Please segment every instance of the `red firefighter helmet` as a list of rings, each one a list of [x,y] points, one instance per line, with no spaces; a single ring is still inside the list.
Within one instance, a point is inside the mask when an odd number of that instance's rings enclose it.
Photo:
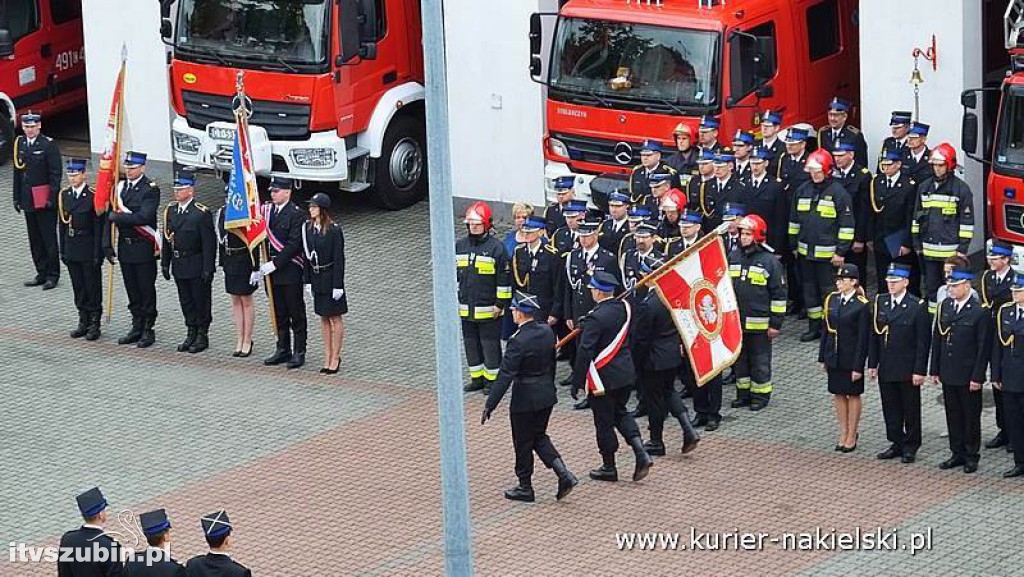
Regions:
[[[826,176],[831,174],[833,163],[834,162],[832,156],[825,150],[820,148],[809,154],[805,166],[805,171],[809,172],[812,170],[822,170]]]
[[[681,210],[686,207],[685,195],[678,189],[672,188],[661,197],[660,204],[660,209],[670,209]]]
[[[750,230],[754,241],[758,243],[763,243],[766,239],[766,222],[758,215],[752,214],[744,217],[738,222],[737,226],[740,230],[745,229]]]
[[[492,211],[488,204],[482,201],[476,201],[467,207],[465,214],[464,224],[478,223],[484,225],[486,230],[490,230],[493,224]]]
[[[932,149],[929,160],[929,164],[942,164],[946,165],[947,169],[951,171],[955,169],[957,165],[956,152],[954,147],[948,143],[944,142],[939,144]]]

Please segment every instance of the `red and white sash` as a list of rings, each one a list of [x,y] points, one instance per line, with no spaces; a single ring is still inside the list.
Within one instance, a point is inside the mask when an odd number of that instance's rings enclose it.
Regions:
[[[154,250],[154,254],[159,254],[161,246],[160,233],[158,227],[154,227],[146,225],[134,225],[133,228],[139,233],[153,244]],[[122,194],[125,181],[121,181],[116,188],[117,198],[117,208],[119,213],[124,214],[132,214],[131,210],[125,206],[122,200]]]
[[[267,239],[273,249],[279,253],[284,249],[284,244],[274,233],[269,223],[271,222],[271,212],[274,208],[273,203],[267,203],[262,205],[263,216],[268,225],[266,228],[266,233]],[[304,267],[305,263],[302,254],[297,254],[290,259],[293,263],[300,267]]]
[[[596,396],[604,395],[605,389],[599,373],[599,370],[613,360],[625,342],[628,335],[631,319],[631,306],[626,300],[622,301],[625,306],[626,316],[625,322],[613,340],[601,351],[597,355],[591,362],[587,371],[586,384],[586,388],[587,392]]]

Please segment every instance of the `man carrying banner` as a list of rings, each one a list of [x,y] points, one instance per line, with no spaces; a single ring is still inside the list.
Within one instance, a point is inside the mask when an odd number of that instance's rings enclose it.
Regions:
[[[154,324],[157,317],[157,299],[155,285],[157,273],[157,257],[159,253],[159,234],[157,230],[157,213],[160,201],[160,188],[145,175],[146,153],[130,151],[124,157],[124,168],[126,179],[119,182],[112,200],[113,208],[108,217],[108,224],[116,227],[118,241],[116,255],[112,243],[112,236],[109,226],[103,237],[105,254],[112,263],[115,255],[121,266],[122,276],[128,298],[128,307],[132,317],[132,329],[118,341],[119,345],[136,343],[138,348],[147,348],[155,342]]]
[[[596,306],[579,320],[581,330],[573,376],[572,397],[577,399],[579,391],[585,387],[592,409],[598,445],[603,461],[602,466],[588,473],[593,480],[618,481],[615,455],[620,445],[615,430],[624,437],[635,453],[636,463],[633,480],[638,481],[647,476],[653,460],[645,450],[638,426],[626,407],[636,377],[628,339],[632,313],[629,303],[612,298],[620,283],[610,272],[596,271],[590,276],[588,287]]]
[[[36,276],[23,284],[29,287],[42,285],[44,290],[53,289],[57,285],[60,275],[60,265],[57,238],[56,197],[61,183],[61,156],[56,140],[41,134],[41,115],[35,112],[29,112],[21,116],[21,125],[25,134],[16,138],[14,146],[13,199],[15,210],[25,216],[31,254],[36,270]]]
[[[266,232],[270,259],[260,267],[260,274],[265,277],[269,274],[277,333],[277,346],[274,354],[263,361],[265,365],[276,365],[286,363],[290,370],[304,365],[307,341],[307,320],[303,289],[304,260],[302,254],[302,230],[307,216],[290,199],[293,185],[291,179],[274,177],[270,184],[271,204],[265,205],[264,219],[269,223]]]

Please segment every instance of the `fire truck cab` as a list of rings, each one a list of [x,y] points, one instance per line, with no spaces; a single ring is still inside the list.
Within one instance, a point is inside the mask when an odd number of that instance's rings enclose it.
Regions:
[[[384,208],[397,209],[416,202],[426,194],[426,153],[421,25],[418,0],[254,0],[241,3],[231,0],[178,0],[175,22],[171,21],[169,2],[165,0],[162,33],[174,48],[169,72],[173,107],[172,138],[175,161],[183,165],[229,171],[234,135],[233,112],[237,71],[243,71],[246,96],[251,100],[250,129],[254,164],[259,175],[289,177],[301,182],[332,182],[342,190],[357,192],[369,189]]]
[[[86,81],[81,10],[81,0],[0,0],[0,164],[8,161],[20,113],[30,109],[42,113],[44,117],[82,105],[86,100]]]
[[[783,110],[785,124],[810,123],[816,127],[826,123],[828,101],[837,96],[855,103],[859,97],[857,0],[750,0],[743,2],[712,0],[567,0],[557,14],[535,14],[531,21],[531,72],[535,80],[546,84],[545,186],[548,197],[553,198],[553,178],[575,174],[577,195],[589,196],[589,181],[598,173],[625,173],[639,163],[639,145],[645,140],[656,140],[671,151],[674,127],[681,121],[689,123],[695,135],[700,115],[717,115],[721,120],[720,142],[730,143],[736,129],[756,130],[761,110]],[[547,66],[542,58],[543,16],[557,17]]]

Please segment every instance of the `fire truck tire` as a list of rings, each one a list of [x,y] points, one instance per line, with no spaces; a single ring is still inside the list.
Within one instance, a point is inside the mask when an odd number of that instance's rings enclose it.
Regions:
[[[385,134],[380,157],[375,159],[374,198],[381,207],[390,210],[397,210],[413,205],[427,195],[427,166],[425,128],[418,116],[406,113],[394,119]]]
[[[0,165],[5,164],[12,156],[12,151],[15,135],[13,124],[7,116],[6,113],[0,112]]]

